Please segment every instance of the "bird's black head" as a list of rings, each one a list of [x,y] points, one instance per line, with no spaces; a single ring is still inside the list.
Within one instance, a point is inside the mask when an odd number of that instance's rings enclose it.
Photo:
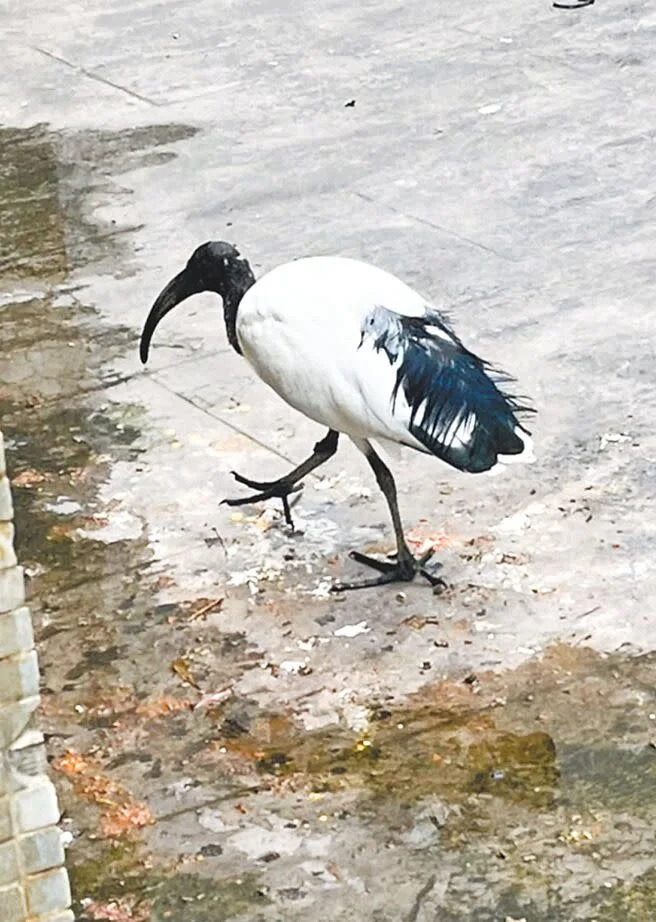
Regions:
[[[240,257],[240,253],[236,247],[224,241],[211,241],[203,244],[194,251],[188,261],[184,271],[189,280],[200,286],[199,290],[214,290],[220,294],[230,276],[237,267],[239,262],[244,262]]]
[[[227,334],[231,345],[240,353],[236,335],[236,316],[239,303],[245,292],[254,284],[255,280],[247,260],[241,257],[236,247],[223,241],[211,241],[199,246],[193,253],[184,269],[165,286],[150,310],[143,329],[140,344],[140,356],[143,363],[147,361],[150,343],[156,327],[165,315],[178,304],[195,294],[205,291],[214,291],[222,297]]]

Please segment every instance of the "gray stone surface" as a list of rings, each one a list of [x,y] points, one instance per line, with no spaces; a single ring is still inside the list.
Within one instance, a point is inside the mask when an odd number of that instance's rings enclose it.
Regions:
[[[219,918],[469,922],[639,919],[654,906],[655,554],[654,311],[653,9],[643,1],[566,11],[514,0],[502,5],[300,2],[291,7],[196,0],[48,4],[37,0],[0,9],[4,49],[0,266],[3,350],[0,401],[16,508],[18,557],[26,569],[43,669],[43,710],[70,832],[75,905],[82,920],[121,900],[120,912],[203,922]],[[449,589],[439,598],[419,584],[339,600],[325,595],[332,578],[356,575],[349,547],[390,548],[386,511],[362,459],[346,445],[321,477],[309,478],[296,511],[303,536],[286,533],[275,505],[233,513],[217,501],[238,492],[229,471],[269,478],[303,458],[321,433],[277,400],[226,345],[217,300],[203,294],[165,319],[145,373],[136,354],[137,334],[153,298],[198,243],[211,237],[234,240],[258,273],[301,254],[336,253],[367,259],[398,274],[447,309],[465,343],[515,374],[536,405],[536,464],[497,478],[459,476],[433,460],[409,454],[394,464],[406,528],[415,545],[435,541]],[[8,608],[23,604],[15,578],[0,593]]]
[[[38,779],[17,792],[12,801],[12,810],[15,828],[22,833],[27,833],[55,823],[59,820],[59,811],[55,794],[52,784],[45,779]]]
[[[19,854],[17,842],[13,840],[9,840],[0,846],[0,887],[9,885],[20,879],[21,875],[21,870],[19,862]]]
[[[0,797],[0,842],[6,842],[10,837],[12,833],[11,810],[10,798],[5,796]]]
[[[0,569],[0,614],[9,612],[18,607],[24,602],[24,588],[22,568],[16,566],[14,567]]]
[[[30,835],[24,835],[20,841],[20,849],[22,865],[27,874],[33,874],[63,866],[65,858],[60,831],[55,827],[40,829]],[[58,906],[67,904],[63,903]]]
[[[33,650],[3,659],[0,663],[0,701],[3,705],[9,702],[37,696],[39,684],[36,652]]]
[[[0,523],[10,522],[13,517],[9,479],[0,472]],[[0,445],[0,451],[2,450]]]
[[[24,922],[26,915],[26,906],[22,889],[17,884],[13,884],[6,887],[0,887],[0,898],[3,911],[3,918],[8,922]]]
[[[13,546],[13,541],[14,533],[13,524],[9,522],[0,522],[0,569],[5,569],[16,566],[16,558]]]
[[[22,650],[30,650],[33,646],[33,636],[31,620],[29,609],[24,606],[0,616],[0,658],[16,655]]]
[[[37,918],[47,918],[50,913],[61,912],[62,907],[70,905],[71,897],[67,873],[64,867],[32,875],[27,880],[27,900],[29,913]]]

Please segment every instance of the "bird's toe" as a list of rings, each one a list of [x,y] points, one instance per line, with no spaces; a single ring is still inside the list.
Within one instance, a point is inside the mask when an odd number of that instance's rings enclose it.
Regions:
[[[425,564],[429,561],[434,552],[432,548],[418,559],[414,558],[409,551],[405,554],[395,555],[393,560],[384,560],[364,554],[358,551],[349,551],[349,556],[352,560],[376,570],[379,575],[370,579],[354,582],[339,582],[330,588],[332,592],[340,592],[363,588],[367,588],[384,585],[395,582],[411,582],[419,572],[430,584],[435,592],[442,591],[446,586],[444,580],[439,576],[425,568]],[[438,569],[442,565],[436,562],[431,569]]]
[[[263,491],[268,489],[275,485],[276,481],[266,482],[261,482],[246,477],[233,470],[230,472],[237,482],[255,490]]]

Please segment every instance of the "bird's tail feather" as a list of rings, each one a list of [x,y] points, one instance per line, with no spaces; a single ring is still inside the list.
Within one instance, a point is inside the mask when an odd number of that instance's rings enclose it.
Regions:
[[[529,464],[535,462],[536,458],[534,451],[534,443],[531,435],[523,429],[519,429],[519,431],[515,430],[519,438],[523,441],[524,447],[522,451],[516,454],[506,455],[500,453],[497,457],[497,463],[486,472],[489,476],[497,476],[503,473],[507,467],[518,463]]]

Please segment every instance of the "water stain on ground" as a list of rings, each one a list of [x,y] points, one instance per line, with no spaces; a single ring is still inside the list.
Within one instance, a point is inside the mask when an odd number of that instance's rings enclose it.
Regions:
[[[505,917],[530,919],[597,918],[613,922],[626,916],[635,920],[655,896],[653,874],[639,875],[631,885],[612,873],[614,854],[650,853],[656,798],[656,754],[651,745],[651,725],[639,692],[654,686],[655,657],[600,656],[589,650],[553,647],[544,658],[510,673],[480,676],[474,689],[471,683],[444,683],[427,687],[406,703],[372,704],[365,733],[332,726],[307,734],[290,714],[266,714],[246,702],[234,702],[198,719],[218,725],[218,731],[199,752],[200,762],[211,753],[217,776],[238,760],[243,779],[251,766],[263,786],[280,800],[316,804],[329,817],[345,793],[350,795],[346,821],[370,827],[375,837],[383,831],[387,843],[412,841],[412,848],[438,862],[458,855],[470,895],[460,894],[458,874],[453,874],[452,895],[439,918],[490,922]],[[597,868],[578,892],[560,894],[553,889],[559,867],[578,864]],[[112,866],[111,851],[94,881],[85,878],[86,893],[116,896],[115,878],[126,876]],[[186,878],[197,896],[224,884],[210,869],[200,866],[200,875]],[[472,877],[485,882],[493,902],[487,909],[471,884]],[[262,815],[243,792],[231,798],[262,823]],[[286,816],[302,817],[307,807],[286,807]],[[253,887],[264,896],[267,892],[261,873]],[[590,710],[590,699],[602,699],[605,707]],[[458,900],[461,909],[455,915],[447,908]],[[173,874],[175,863],[160,866]],[[549,899],[538,895],[547,886]],[[141,894],[140,884],[128,893]]]
[[[443,682],[427,687],[403,704],[371,705],[366,729],[360,733],[338,725],[307,733],[287,714],[254,714],[244,728],[232,718],[220,724],[226,747],[255,762],[259,774],[298,781],[322,792],[356,784],[375,799],[388,798],[412,802],[433,794],[449,802],[462,802],[471,795],[488,795],[541,811],[560,804],[579,810],[599,808],[628,809],[641,816],[651,812],[656,794],[656,750],[653,746],[656,722],[650,717],[656,683],[656,657],[601,656],[588,649],[556,645],[540,660],[510,673],[469,676],[461,683]]]
[[[99,228],[84,216],[84,198],[90,183],[111,183],[111,176],[138,165],[167,161],[164,145],[191,135],[185,126],[167,126],[124,133],[54,134],[39,126],[28,132],[0,131],[3,190],[0,208],[1,279],[8,285],[29,283],[41,289],[19,298],[9,290],[0,310],[4,348],[0,408],[10,461],[17,522],[17,552],[27,569],[43,674],[43,713],[67,828],[75,833],[69,863],[78,919],[99,919],[113,901],[129,919],[216,921],[241,915],[272,920],[300,891],[272,848],[264,859],[240,856],[223,829],[273,826],[280,817],[289,825],[342,823],[326,850],[344,864],[339,837],[370,837],[381,856],[396,846],[408,854],[400,882],[448,868],[449,877],[434,917],[444,922],[496,922],[507,917],[535,922],[576,918],[612,922],[651,919],[656,898],[654,871],[643,865],[656,844],[656,660],[653,656],[601,655],[583,647],[553,646],[542,657],[506,673],[467,674],[427,685],[411,697],[369,700],[363,688],[357,727],[344,721],[308,731],[294,709],[262,704],[261,697],[229,693],[231,684],[261,665],[262,654],[246,635],[194,617],[200,611],[221,611],[221,599],[159,603],[162,573],[153,569],[146,523],[131,520],[128,532],[106,536],[116,511],[102,499],[102,487],[117,462],[138,466],[147,444],[144,408],[111,400],[112,361],[134,347],[134,332],[104,324],[70,279],[75,266],[118,259],[124,229]],[[156,836],[180,819],[188,830],[177,845],[159,849]],[[212,840],[205,842],[198,816],[209,809]],[[200,708],[204,693],[220,690],[216,698]],[[372,907],[371,920],[390,918]],[[316,869],[307,872],[310,879],[324,880]],[[227,601],[243,604],[238,590]]]
[[[90,263],[114,257],[115,264],[120,264],[119,255],[126,255],[119,239],[135,228],[100,226],[86,214],[85,205],[89,193],[110,184],[111,177],[125,171],[152,164],[154,157],[161,162],[175,156],[174,152],[160,150],[164,146],[193,136],[195,129],[184,125],[166,125],[138,128],[120,132],[52,132],[43,124],[27,129],[0,128],[0,280],[11,281],[62,283],[74,270]]]

